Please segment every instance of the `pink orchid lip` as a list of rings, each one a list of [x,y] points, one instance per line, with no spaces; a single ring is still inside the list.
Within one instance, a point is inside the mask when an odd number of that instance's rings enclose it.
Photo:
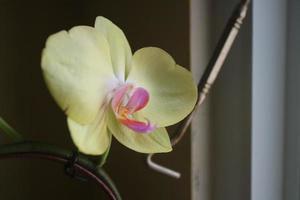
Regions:
[[[119,120],[122,124],[135,131],[135,132],[142,133],[148,133],[153,131],[154,129],[155,131],[155,126],[153,125],[147,120],[147,123],[139,121],[126,118],[127,119],[119,119]]]
[[[146,122],[139,121],[134,119],[132,119],[132,114],[142,109],[146,106],[149,101],[149,94],[146,89],[145,89],[141,87],[135,87],[131,84],[125,84],[121,86],[115,91],[111,104],[111,105],[119,122],[127,127],[132,130],[138,133],[148,133],[154,130],[155,130],[155,126],[148,121],[150,120],[146,120]]]
[[[112,100],[111,104],[114,111],[117,112],[117,110],[122,102],[122,101],[128,90],[132,90],[130,89],[134,86],[133,85],[125,84],[121,86],[115,91],[115,92],[113,97]]]

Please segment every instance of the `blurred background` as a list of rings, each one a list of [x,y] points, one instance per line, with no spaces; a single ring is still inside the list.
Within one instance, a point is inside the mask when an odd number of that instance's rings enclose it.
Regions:
[[[105,168],[115,182],[124,200],[189,200],[300,200],[300,139],[299,134],[300,102],[300,59],[299,55],[300,49],[300,1],[294,0],[254,0],[238,36],[210,95],[194,120],[191,130],[173,152],[155,157],[158,162],[181,172],[183,177],[179,181],[149,170],[145,162],[145,155],[138,154],[114,142]],[[227,21],[239,0],[185,0],[141,1],[133,0],[113,1],[93,0],[46,0],[42,1],[0,0],[0,115],[28,138],[45,141],[67,148],[74,149],[66,124],[64,116],[48,92],[43,80],[40,67],[40,56],[47,37],[52,33],[78,25],[93,25],[96,16],[102,15],[110,19],[124,31],[133,50],[148,46],[157,46],[169,52],[179,64],[192,70],[196,80],[200,78]],[[103,199],[103,195],[94,184],[75,181],[64,175],[62,166],[48,161],[31,160],[0,161],[0,199]],[[0,135],[0,141],[7,142],[6,138]]]
[[[65,117],[48,92],[43,79],[40,67],[40,57],[46,39],[49,35],[64,29],[69,29],[76,25],[86,25],[93,26],[96,16],[102,15],[113,21],[125,32],[133,51],[145,46],[157,46],[169,52],[180,65],[189,67],[189,2],[168,0],[158,1],[110,1],[94,0],[90,1],[76,0],[48,0],[42,1],[30,0],[26,1],[16,0],[0,0],[0,89],[1,93],[0,104],[0,115],[27,138],[45,141],[64,147],[74,149],[66,124]],[[190,156],[189,136],[170,154],[158,156],[155,159],[182,172],[182,179],[176,180],[149,170],[145,161],[145,155],[136,153],[114,142],[105,168],[115,182],[124,199],[150,199],[190,199]],[[0,161],[0,199],[7,199],[91,199],[103,199],[100,191],[91,183],[83,183],[72,180],[64,175],[62,166],[48,161],[30,160],[13,160],[9,161]],[[1,140],[5,140],[1,134]]]

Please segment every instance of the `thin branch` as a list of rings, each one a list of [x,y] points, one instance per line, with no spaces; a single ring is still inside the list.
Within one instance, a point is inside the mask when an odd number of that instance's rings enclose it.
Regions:
[[[249,6],[250,0],[241,0],[232,14],[226,25],[222,35],[212,56],[198,85],[198,92],[199,94],[197,103],[194,108],[193,112],[180,124],[171,141],[173,147],[174,146],[181,141],[193,119],[197,110],[204,101],[210,90],[210,89],[217,77],[231,48],[232,44],[233,44],[245,17]],[[155,155],[153,154],[148,155],[147,161],[150,168],[167,175],[170,176],[169,170],[174,171],[155,163],[150,159]]]
[[[154,154],[149,154],[147,158],[147,163],[150,168],[156,171],[162,172],[167,175],[171,177],[179,179],[181,176],[181,174],[180,173],[173,170],[165,167],[161,165],[157,164],[154,162],[153,162],[152,158]]]

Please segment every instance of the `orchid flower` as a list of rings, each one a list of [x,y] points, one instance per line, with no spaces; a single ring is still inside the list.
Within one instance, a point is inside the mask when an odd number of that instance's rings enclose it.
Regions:
[[[127,40],[121,29],[104,17],[96,17],[95,27],[85,26],[76,26],[68,31],[61,31],[50,36],[43,51],[41,64],[45,80],[50,92],[59,106],[66,113],[68,126],[74,143],[80,152],[91,155],[102,155],[109,147],[113,135],[120,143],[133,150],[143,153],[149,153],[168,152],[172,150],[170,139],[165,127],[177,123],[191,112],[196,102],[197,96],[197,89],[190,72],[177,64],[169,54],[161,49],[153,47],[142,48],[132,55],[131,49]]]

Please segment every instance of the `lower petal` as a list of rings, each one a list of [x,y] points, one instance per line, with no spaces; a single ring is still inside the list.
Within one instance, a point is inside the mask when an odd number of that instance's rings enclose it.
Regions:
[[[69,129],[74,143],[79,150],[80,152],[91,155],[100,155],[104,153],[107,149],[109,146],[111,142],[111,136],[107,129],[107,115],[104,113],[100,113],[97,117],[91,124],[85,125],[78,124],[78,123],[69,118],[67,120]]]
[[[151,132],[152,133],[144,134],[140,134],[136,132],[121,124],[116,118],[112,110],[110,110],[109,115],[108,123],[108,127],[110,131],[114,136],[117,140],[125,146],[135,151],[142,153],[155,153],[170,152],[172,149],[169,136],[165,128],[158,128]]]

